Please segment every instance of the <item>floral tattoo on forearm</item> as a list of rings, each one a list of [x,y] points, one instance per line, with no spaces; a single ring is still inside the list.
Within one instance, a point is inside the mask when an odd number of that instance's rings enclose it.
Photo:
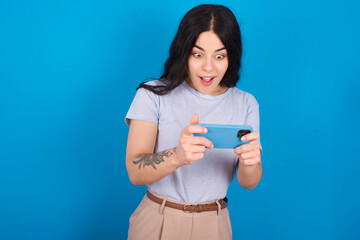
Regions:
[[[175,152],[175,148],[172,149],[163,151],[163,152],[147,154],[140,154],[135,157],[139,160],[132,162],[136,165],[139,164],[139,169],[141,169],[142,168],[140,167],[151,166],[155,169],[156,169],[156,165],[158,165],[162,162],[164,162],[164,157],[168,157],[174,154]]]

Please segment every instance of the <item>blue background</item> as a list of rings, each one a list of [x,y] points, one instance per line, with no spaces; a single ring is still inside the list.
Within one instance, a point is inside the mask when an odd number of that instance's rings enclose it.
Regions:
[[[190,9],[203,1],[148,1],[82,0],[40,1],[0,0],[0,239],[125,239],[127,235],[128,219],[146,191],[145,186],[133,186],[128,179],[125,167],[125,153],[128,128],[124,120],[138,84],[148,78],[159,77],[168,54],[168,49],[183,15]],[[254,1],[207,1],[230,6],[241,25],[244,48],[243,65],[239,87],[253,94],[260,104],[264,175],[259,187],[250,191],[243,189],[234,180],[228,192],[234,239],[360,239],[360,178],[359,129],[360,75],[360,2],[356,0],[331,1],[309,0],[293,1],[277,0],[271,1],[258,0]]]

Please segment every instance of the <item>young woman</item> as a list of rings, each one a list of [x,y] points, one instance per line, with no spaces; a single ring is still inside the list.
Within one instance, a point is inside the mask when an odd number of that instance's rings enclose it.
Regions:
[[[170,48],[170,54],[165,66],[165,70],[160,79],[140,84],[139,88],[126,117],[126,122],[130,126],[129,131],[126,156],[126,166],[131,182],[136,185],[148,185],[148,191],[139,206],[131,216],[128,239],[232,239],[231,225],[227,205],[226,193],[230,183],[236,175],[240,185],[247,189],[253,189],[262,178],[261,149],[259,131],[259,111],[258,103],[252,95],[234,87],[238,81],[242,50],[240,29],[234,15],[228,8],[218,5],[200,5],[190,10],[184,17]],[[207,128],[195,124],[200,123],[216,124],[251,125],[255,131],[244,136],[241,140],[250,142],[233,149],[219,149],[213,146],[212,142],[204,137],[194,136],[194,133],[207,133]]]

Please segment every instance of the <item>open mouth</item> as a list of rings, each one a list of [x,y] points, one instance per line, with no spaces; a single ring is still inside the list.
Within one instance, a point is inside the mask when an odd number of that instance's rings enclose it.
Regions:
[[[211,85],[211,84],[213,81],[215,77],[211,76],[199,76],[200,79],[202,84],[205,86],[207,86]]]

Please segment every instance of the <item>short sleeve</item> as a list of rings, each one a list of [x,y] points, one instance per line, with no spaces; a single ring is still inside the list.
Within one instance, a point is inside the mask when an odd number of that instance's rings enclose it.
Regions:
[[[247,103],[248,109],[247,107],[246,123],[247,125],[251,125],[253,128],[253,130],[260,133],[260,122],[259,109],[259,105],[254,96],[250,94],[249,95]],[[260,139],[259,137],[258,142],[260,143],[260,147],[262,151],[262,149]]]
[[[159,96],[150,91],[143,88],[139,88],[132,102],[128,112],[125,118],[125,123],[129,126],[132,119],[141,120],[143,120],[153,122],[158,125],[159,115]]]

